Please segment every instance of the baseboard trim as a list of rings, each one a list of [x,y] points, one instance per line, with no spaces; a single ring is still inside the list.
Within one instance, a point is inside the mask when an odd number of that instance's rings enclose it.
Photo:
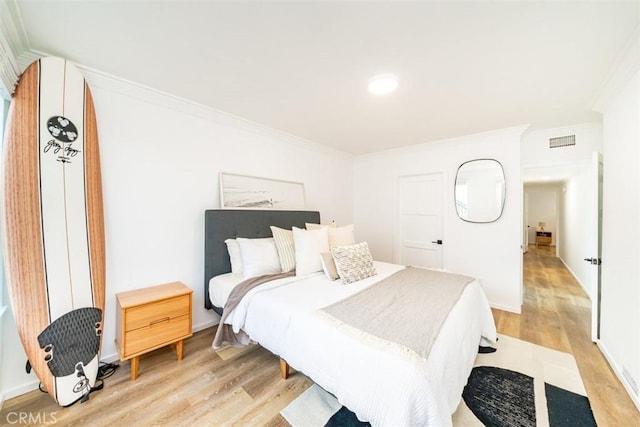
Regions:
[[[591,294],[589,290],[587,288],[580,280],[574,272],[565,261],[563,258],[558,256],[558,257],[561,261],[565,267],[570,273],[576,281],[581,287],[585,293],[589,298],[591,301]]]
[[[596,344],[605,358],[618,379],[624,387],[627,393],[635,405],[639,412],[640,410],[640,396],[634,394],[632,387],[629,384],[626,379],[622,374],[622,371],[618,365],[610,354],[600,339]]]
[[[496,304],[490,303],[490,307],[496,309],[513,313],[517,314],[521,314],[521,306],[516,307],[500,305],[501,304]]]
[[[39,381],[37,379],[26,383],[18,387],[5,391],[3,398],[7,400],[14,398],[37,389],[39,385]]]
[[[193,326],[193,332],[195,333],[214,326],[219,324],[219,319],[217,320],[213,320],[201,323]]]

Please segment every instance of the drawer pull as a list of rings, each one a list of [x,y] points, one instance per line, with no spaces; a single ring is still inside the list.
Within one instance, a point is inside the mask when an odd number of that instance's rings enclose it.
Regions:
[[[150,323],[149,325],[152,326],[156,324],[167,322],[170,320],[170,317],[166,317],[164,318],[158,319],[151,322]]]

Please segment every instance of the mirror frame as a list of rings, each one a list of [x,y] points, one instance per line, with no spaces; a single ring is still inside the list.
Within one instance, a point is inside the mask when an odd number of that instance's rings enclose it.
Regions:
[[[453,194],[454,198],[454,203],[455,211],[459,219],[466,222],[479,224],[483,224],[492,223],[498,221],[502,216],[504,212],[505,203],[506,199],[506,177],[503,166],[501,162],[495,159],[489,158],[477,158],[479,159],[474,159],[463,162],[458,168],[456,174],[454,182],[454,190]],[[461,216],[458,210],[457,199],[456,195],[457,189],[458,178],[461,168],[465,165],[477,161],[491,161],[497,163],[501,170],[504,182],[502,202],[499,215],[494,219],[490,221],[472,221],[461,217]]]

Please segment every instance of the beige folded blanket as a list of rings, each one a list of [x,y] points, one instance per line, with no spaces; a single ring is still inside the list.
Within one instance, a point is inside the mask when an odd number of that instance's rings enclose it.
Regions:
[[[406,353],[411,352],[421,360],[425,361],[428,357],[432,346],[443,324],[452,308],[457,302],[466,286],[474,279],[470,277],[415,267],[407,267],[354,295],[320,310],[339,323],[354,328],[358,334],[376,337],[379,343],[393,345]]]

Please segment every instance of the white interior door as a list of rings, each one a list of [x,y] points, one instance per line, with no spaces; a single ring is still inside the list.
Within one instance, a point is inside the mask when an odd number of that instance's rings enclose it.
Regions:
[[[592,313],[592,341],[597,342],[600,337],[601,295],[601,280],[602,232],[603,166],[603,159],[601,154],[597,152],[593,154],[592,165],[592,177],[591,177],[593,188],[598,190],[593,192],[592,207],[593,216],[592,231],[591,235],[592,241],[590,246],[592,252],[586,255],[585,261],[590,262],[592,266],[590,274],[591,275]]]
[[[443,180],[442,173],[431,173],[422,175],[404,176],[398,178],[397,222],[396,231],[396,247],[394,253],[394,261],[399,264],[441,269],[443,264],[442,250],[443,238],[442,234],[443,224],[442,188]]]
[[[524,197],[523,198],[524,202],[523,211],[523,241],[522,248],[524,254],[528,251],[529,238],[528,211],[528,193],[523,190]]]

